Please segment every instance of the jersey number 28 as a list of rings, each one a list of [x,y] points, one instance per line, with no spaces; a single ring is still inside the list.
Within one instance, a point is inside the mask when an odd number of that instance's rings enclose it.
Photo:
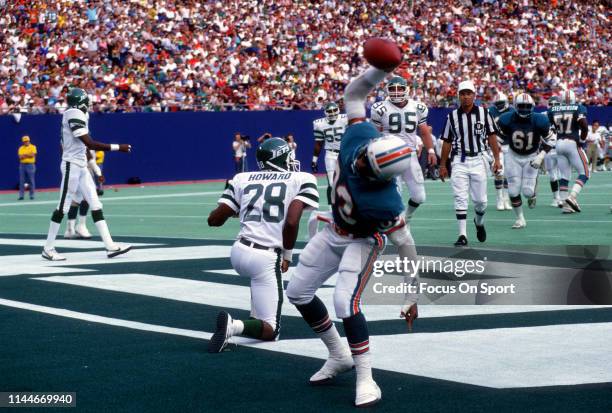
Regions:
[[[246,223],[248,221],[261,222],[262,218],[265,222],[278,223],[282,221],[284,217],[284,200],[286,192],[286,184],[281,182],[268,185],[264,192],[264,186],[261,184],[251,184],[244,188],[244,193],[245,195],[251,192],[256,192],[247,205],[246,214],[243,219]],[[262,214],[258,214],[255,206],[263,192],[264,200],[262,210]],[[277,206],[277,214],[272,214],[272,206]],[[274,188],[279,188],[277,194],[274,194]]]

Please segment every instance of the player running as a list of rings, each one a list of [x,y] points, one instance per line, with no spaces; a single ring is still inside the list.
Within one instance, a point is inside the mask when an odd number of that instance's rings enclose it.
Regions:
[[[500,158],[501,168],[494,178],[494,182],[496,190],[496,209],[499,211],[512,209],[508,194],[508,181],[504,175],[505,167],[505,158],[509,150],[509,146],[507,142],[504,142],[502,137],[498,133],[498,141],[501,151]],[[515,110],[509,103],[508,97],[503,92],[499,92],[494,96],[493,105],[488,108],[489,113],[495,122],[496,124],[503,113],[514,112]]]

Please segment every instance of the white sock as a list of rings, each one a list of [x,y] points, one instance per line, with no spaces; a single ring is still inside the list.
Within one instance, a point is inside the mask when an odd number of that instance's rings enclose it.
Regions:
[[[466,228],[467,226],[466,219],[460,219],[458,220],[459,230],[459,234],[462,235],[467,236],[467,232]]]
[[[372,380],[372,370],[371,365],[370,352],[368,351],[364,353],[359,355],[352,355],[355,365],[357,378],[357,382],[365,380]]]
[[[499,188],[501,189],[497,189],[497,198],[503,200],[505,200],[504,193],[504,192],[503,188]]]
[[[75,227],[76,219],[69,219],[67,223],[67,229],[71,232],[75,232]]]
[[[517,206],[519,207],[513,207],[513,209],[518,219],[524,220],[523,210],[522,206]]]
[[[86,216],[79,215],[78,218],[78,225],[81,226],[86,226],[87,216],[85,215]]]
[[[415,206],[408,205],[407,212],[406,210],[405,218],[407,221],[411,219],[415,211],[417,210],[418,206],[415,207]]]
[[[233,319],[232,322],[232,335],[241,335],[244,330],[244,324],[241,320],[237,320]]]
[[[53,221],[51,221],[45,246],[44,248],[48,250],[53,249],[55,240],[60,227],[60,224]]]
[[[332,327],[322,333],[318,333],[318,335],[324,343],[328,349],[330,357],[335,358],[342,358],[350,356],[350,351],[348,347],[342,339],[339,334],[334,324]]]
[[[582,187],[580,184],[575,183],[572,188],[571,193],[570,193],[572,197],[576,198],[581,191]]]
[[[559,200],[560,198],[559,191],[555,191],[554,193],[553,191],[553,196],[555,200]]]
[[[118,249],[112,238],[105,220],[98,220],[95,224],[107,250],[113,250]]]

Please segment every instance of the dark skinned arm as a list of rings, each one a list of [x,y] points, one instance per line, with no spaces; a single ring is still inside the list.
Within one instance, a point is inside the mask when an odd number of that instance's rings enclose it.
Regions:
[[[212,227],[219,227],[223,225],[229,218],[236,215],[235,211],[226,204],[221,203],[209,214],[208,219],[208,225]]]
[[[95,141],[87,134],[79,137],[79,139],[85,144],[87,148],[91,150],[102,151],[111,151],[111,145],[104,143]],[[127,144],[119,144],[119,151],[124,152],[131,152],[131,145]]]
[[[283,249],[286,251],[290,251],[294,248],[297,237],[298,236],[300,220],[304,209],[306,208],[306,204],[299,200],[293,200],[288,208],[286,217],[282,232],[283,238]],[[291,261],[283,257],[283,261],[281,267],[282,272],[286,272]]]

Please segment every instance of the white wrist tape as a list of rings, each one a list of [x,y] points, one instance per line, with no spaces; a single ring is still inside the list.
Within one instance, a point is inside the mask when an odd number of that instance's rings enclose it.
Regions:
[[[283,250],[282,254],[283,260],[285,260],[291,262],[292,262],[293,249],[290,250]]]
[[[433,148],[429,148],[431,149],[428,149],[428,153],[431,154],[435,154],[435,150]]]
[[[110,150],[113,151],[119,151],[119,144],[110,144]]]
[[[316,163],[318,162],[318,158],[317,156],[313,156],[312,161],[312,163]]]

